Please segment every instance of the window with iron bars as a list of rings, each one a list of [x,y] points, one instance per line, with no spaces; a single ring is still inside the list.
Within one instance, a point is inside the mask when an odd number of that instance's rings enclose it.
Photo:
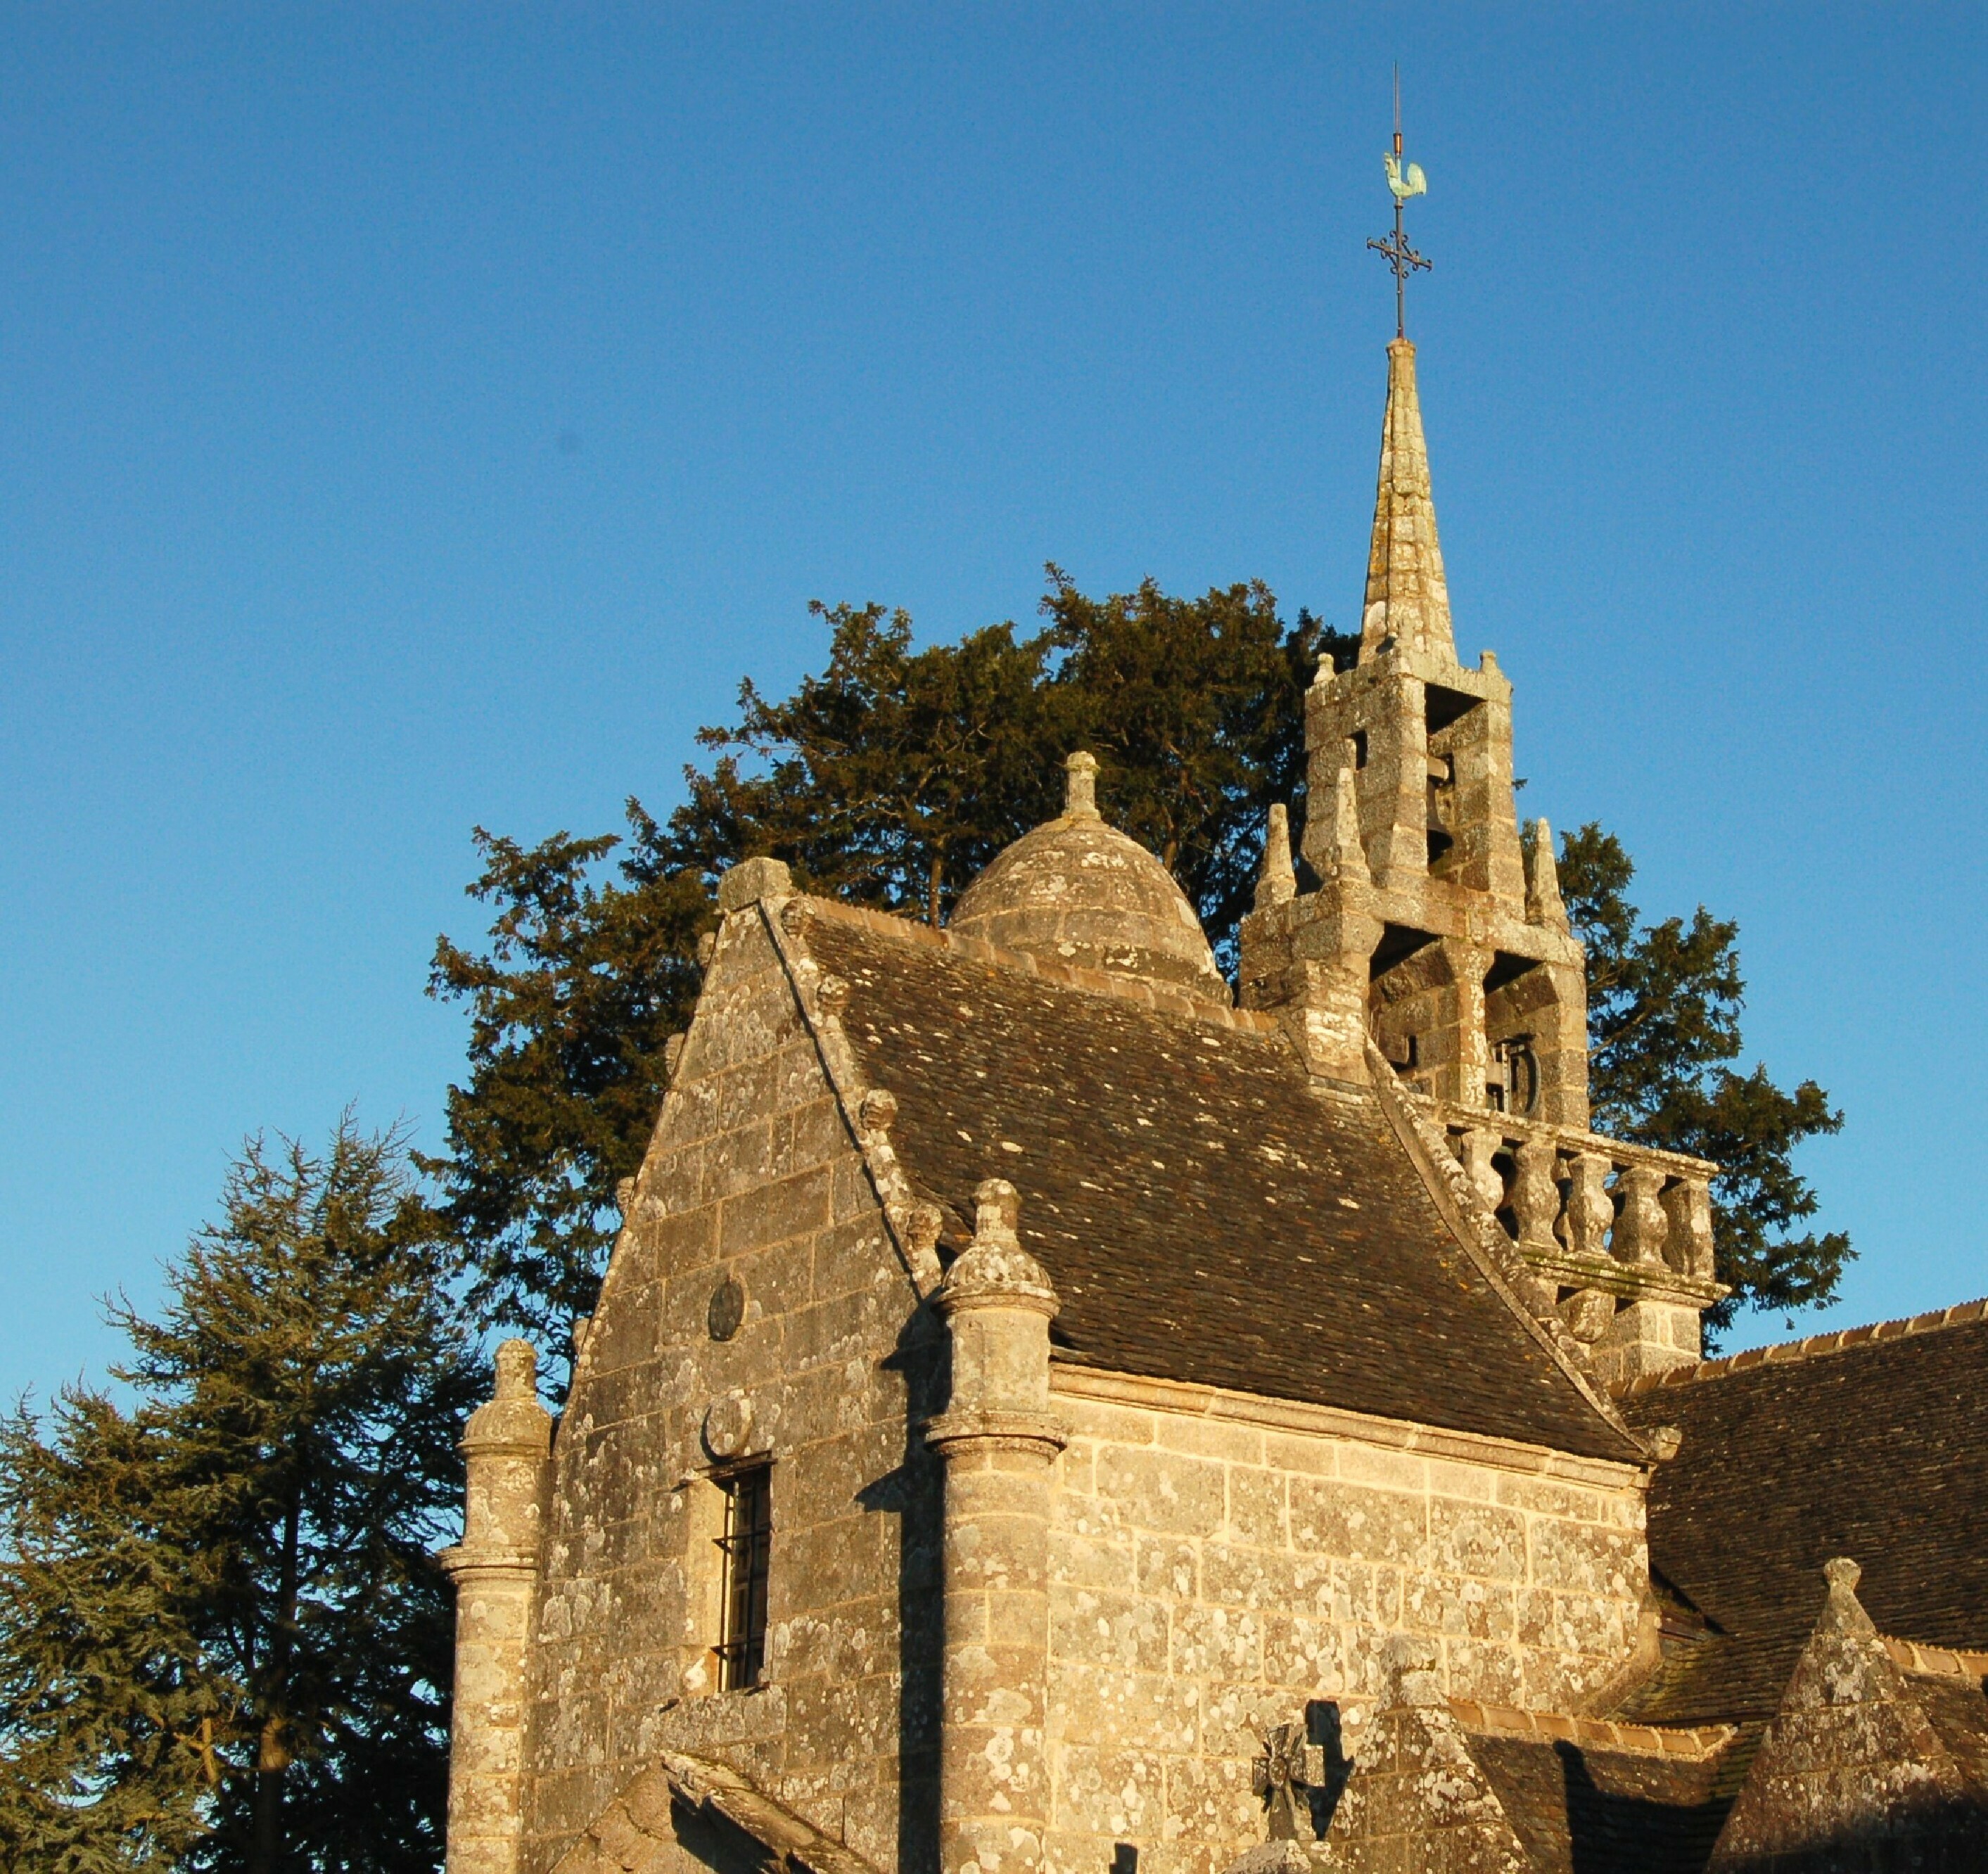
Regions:
[[[718,1541],[725,1558],[722,1633],[718,1648],[721,1690],[743,1690],[759,1684],[764,1666],[771,1529],[770,1466],[762,1464],[717,1480],[726,1496],[725,1532]]]

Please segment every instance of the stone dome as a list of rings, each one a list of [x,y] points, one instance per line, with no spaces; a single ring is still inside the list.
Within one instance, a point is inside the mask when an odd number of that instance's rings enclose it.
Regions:
[[[1229,993],[1192,906],[1176,882],[1153,854],[1102,820],[1094,804],[1095,758],[1078,752],[1067,759],[1067,797],[1063,814],[1036,827],[999,854],[962,896],[949,922],[952,931],[1043,959],[1138,979],[1226,1004]]]

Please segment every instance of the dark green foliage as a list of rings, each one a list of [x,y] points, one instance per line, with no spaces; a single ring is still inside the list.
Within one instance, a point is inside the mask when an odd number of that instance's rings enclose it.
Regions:
[[[1161,853],[1195,903],[1220,953],[1229,952],[1248,898],[1266,807],[1302,790],[1303,691],[1321,650],[1352,648],[1304,614],[1287,628],[1260,584],[1174,600],[1152,585],[1100,602],[1085,599],[1053,567],[1040,631],[992,625],[952,644],[914,648],[909,618],[878,606],[813,608],[831,632],[827,667],[779,702],[742,685],[739,723],[699,736],[715,757],[709,770],[686,769],[687,800],[662,824],[631,800],[626,842],[611,872],[601,863],[620,841],[559,834],[529,850],[478,830],[485,870],[470,892],[498,908],[487,952],[438,942],[430,991],[471,1004],[468,1084],[451,1090],[448,1152],[423,1165],[443,1180],[446,1213],[476,1272],[472,1301],[489,1317],[563,1348],[570,1320],[590,1311],[612,1233],[614,1185],[638,1168],[664,1089],[663,1043],[687,1024],[697,991],[696,939],[715,922],[710,895],[725,868],[756,853],[783,858],[810,889],[939,922],[965,886],[1003,846],[1060,808],[1063,754],[1087,746],[1100,757],[1100,800],[1114,821]]]
[[[613,1231],[603,1220],[617,1181],[637,1169],[664,1091],[663,1043],[685,1024],[697,991],[696,938],[715,921],[702,874],[624,864],[619,882],[600,877],[600,863],[619,843],[613,835],[582,840],[560,834],[529,849],[478,829],[475,836],[485,866],[470,894],[498,907],[488,952],[475,955],[441,939],[432,966],[431,993],[465,998],[472,1007],[470,1085],[448,1093],[449,1155],[420,1163],[445,1180],[450,1226],[471,1253],[472,1307],[516,1324],[556,1348],[573,1316],[588,1312]],[[658,830],[633,801],[627,810],[637,856],[653,851]]]
[[[112,1308],[134,1351],[117,1374],[132,1403],[78,1386],[65,1389],[46,1423],[24,1406],[0,1426],[0,1869],[59,1874],[151,1868],[399,1874],[441,1864],[453,1608],[431,1551],[454,1526],[462,1484],[454,1443],[482,1378],[437,1277],[438,1251],[395,1136],[367,1137],[347,1121],[323,1157],[252,1140],[228,1177],[221,1223],[201,1231],[170,1274],[161,1319]]]
[[[486,870],[470,890],[498,911],[486,952],[438,945],[431,993],[468,1000],[473,1018],[467,1084],[451,1090],[448,1149],[425,1166],[443,1180],[446,1216],[476,1273],[475,1302],[486,1316],[562,1348],[572,1318],[590,1312],[612,1231],[614,1186],[638,1167],[664,1088],[663,1043],[687,1023],[697,991],[696,942],[715,922],[710,892],[724,868],[756,853],[785,859],[806,888],[938,923],[977,871],[1007,843],[1058,810],[1063,754],[1086,746],[1100,756],[1099,800],[1109,817],[1161,855],[1186,891],[1226,964],[1252,890],[1267,806],[1303,801],[1303,692],[1320,658],[1349,665],[1358,644],[1303,614],[1288,627],[1260,584],[1174,599],[1155,586],[1094,601],[1052,567],[1038,631],[989,626],[954,644],[915,648],[909,618],[878,606],[814,607],[830,631],[827,666],[777,702],[746,682],[736,725],[701,732],[712,766],[686,770],[687,800],[661,824],[631,800],[626,840],[556,836],[529,850],[478,832]],[[1629,871],[1619,845],[1590,828],[1569,841],[1564,884],[1594,957],[1596,1111],[1604,1127],[1729,1163],[1718,1193],[1721,1266],[1740,1304],[1791,1307],[1827,1298],[1848,1247],[1841,1237],[1788,1237],[1816,1206],[1789,1161],[1794,1144],[1837,1123],[1818,1088],[1782,1094],[1762,1073],[1738,1079],[1740,987],[1732,927],[1708,918],[1642,929],[1621,895]]]
[[[1818,1200],[1792,1164],[1793,1148],[1807,1138],[1838,1132],[1843,1121],[1819,1084],[1807,1080],[1790,1092],[1777,1087],[1762,1066],[1742,1075],[1729,1065],[1741,1054],[1743,995],[1735,923],[1715,918],[1701,905],[1689,923],[1677,917],[1646,926],[1625,896],[1634,867],[1618,841],[1592,823],[1562,837],[1559,877],[1570,918],[1587,952],[1591,1098],[1597,1131],[1715,1160],[1726,1169],[1712,1188],[1719,1276],[1735,1293],[1706,1317],[1711,1331],[1728,1326],[1741,1306],[1784,1311],[1828,1301],[1853,1251],[1844,1233],[1792,1233],[1817,1213]]]

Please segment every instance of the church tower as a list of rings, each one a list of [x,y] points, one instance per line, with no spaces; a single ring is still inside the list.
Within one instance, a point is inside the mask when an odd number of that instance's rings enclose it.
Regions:
[[[1550,837],[1540,822],[1520,839],[1512,773],[1512,687],[1488,651],[1474,668],[1459,661],[1434,507],[1412,343],[1399,337],[1389,346],[1388,388],[1357,661],[1346,671],[1322,668],[1307,700],[1309,816],[1303,854],[1323,882],[1318,912],[1344,928],[1361,912],[1378,929],[1366,956],[1365,1022],[1408,1085],[1451,1104],[1584,1128],[1588,1121],[1584,959],[1560,901]],[[1245,966],[1244,996],[1261,1006],[1281,999],[1277,987]],[[1342,844],[1341,797],[1347,799],[1357,841]]]
[[[1473,667],[1459,661],[1438,531],[1412,343],[1399,334],[1388,347],[1388,390],[1358,651],[1350,669],[1322,665],[1307,698],[1307,807],[1301,853],[1317,888],[1301,891],[1283,813],[1274,814],[1254,909],[1240,929],[1239,1000],[1283,1016],[1314,1075],[1359,1084],[1383,1071],[1417,1102],[1523,1257],[1528,1300],[1591,1345],[1598,1372],[1614,1382],[1697,1358],[1701,1311],[1723,1292],[1712,1279],[1707,1163],[1608,1140],[1590,1132],[1584,952],[1570,929],[1545,820],[1520,830],[1512,770],[1512,686],[1488,649]]]

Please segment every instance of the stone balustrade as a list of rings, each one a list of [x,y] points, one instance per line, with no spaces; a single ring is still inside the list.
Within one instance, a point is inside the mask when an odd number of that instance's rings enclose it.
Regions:
[[[1556,1308],[1576,1338],[1590,1346],[1602,1375],[1613,1383],[1698,1358],[1699,1314],[1727,1291],[1716,1279],[1709,1185],[1719,1169],[1712,1162],[1566,1127],[1418,1097],[1445,1135],[1469,1180],[1511,1237],[1532,1279],[1527,1300],[1538,1309]]]

